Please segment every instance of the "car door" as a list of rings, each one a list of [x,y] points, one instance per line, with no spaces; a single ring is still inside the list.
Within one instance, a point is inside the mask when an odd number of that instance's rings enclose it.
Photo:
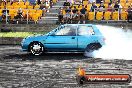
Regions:
[[[59,51],[72,50],[77,49],[77,39],[76,34],[77,36],[76,31],[77,33],[77,27],[76,26],[68,25],[63,27],[59,27],[59,29],[55,32],[47,37],[47,38],[45,42],[45,48],[49,49],[50,50],[61,50]]]
[[[92,26],[80,25],[82,26],[79,26],[77,31],[78,33],[77,32],[78,44],[78,49],[80,50],[84,50],[87,46],[88,44],[92,43],[92,35],[94,35],[94,32]]]

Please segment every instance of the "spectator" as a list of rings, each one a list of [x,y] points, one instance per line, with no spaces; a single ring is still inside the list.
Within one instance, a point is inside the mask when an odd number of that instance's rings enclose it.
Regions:
[[[63,10],[60,8],[62,7],[59,8],[58,19],[59,23],[62,24],[63,22]]]
[[[10,3],[10,0],[6,0],[7,3]]]
[[[64,16],[64,21],[67,23],[71,23],[71,10],[69,8],[67,11],[66,9],[66,14]]]
[[[50,0],[50,7],[51,9],[53,4],[54,4],[52,0]]]
[[[110,3],[114,3],[112,2],[114,1],[110,0]]]
[[[132,21],[132,6],[129,6],[127,11],[128,13],[128,18],[127,16],[128,22]]]
[[[50,0],[46,0],[46,7],[48,13],[49,11],[48,10],[50,7]]]
[[[73,3],[77,0],[68,0],[66,1],[70,3],[71,4],[75,4]]]
[[[121,13],[122,9],[122,7],[120,3],[119,4],[119,13]]]
[[[115,11],[118,11],[119,7],[119,2],[117,1],[114,6]]]
[[[23,0],[24,3],[28,2],[28,0]]]
[[[2,0],[5,7],[6,3],[6,0]]]
[[[40,6],[45,7],[46,7],[46,1],[45,0],[41,0],[41,2]]]
[[[72,16],[72,20],[75,21],[79,20],[79,16],[78,11],[76,8],[76,6],[74,6],[74,9],[72,11],[73,15]]]
[[[105,2],[101,1],[100,6],[98,8],[100,12],[104,11],[105,9],[104,3]]]
[[[21,19],[23,18],[23,14],[22,16],[23,12],[21,8],[20,8],[17,13],[17,16],[14,18],[22,20]]]
[[[74,0],[74,4],[78,4],[78,5],[82,4],[82,1],[84,0]]]
[[[89,0],[89,4],[90,3],[96,2],[96,0]]]
[[[96,3],[101,3],[102,0],[96,0]]]
[[[2,19],[7,19],[7,23],[9,20],[9,11],[6,7],[5,5],[4,8],[2,11]]]
[[[93,2],[90,10],[92,12],[94,12],[94,10],[97,10],[97,6],[96,6],[95,2]]]
[[[80,9],[81,14],[80,12],[80,18],[83,22],[85,25],[86,13],[87,10],[84,6],[83,4],[81,11]]]
[[[16,2],[18,2],[18,0],[11,0],[10,3],[11,5]],[[27,0],[25,0],[25,1],[26,1]]]
[[[112,4],[110,3],[109,2],[107,11],[112,12]]]
[[[70,6],[70,3],[66,0],[66,2],[64,2],[63,6],[65,7]]]
[[[77,10],[75,5],[73,11],[72,9],[73,14],[76,14],[78,12],[78,8]]]
[[[95,16],[96,18],[97,11],[98,9],[95,3],[96,2],[93,2],[90,10],[91,12],[95,12]]]
[[[43,0],[40,5],[40,8],[43,12],[43,14],[41,15],[45,16],[46,10],[46,2]]]
[[[18,2],[15,0],[10,0],[10,2],[11,6],[14,2]]]
[[[17,25],[18,23],[18,21],[22,21],[23,15],[22,16],[23,12],[21,8],[18,10],[16,17],[15,15],[15,20],[17,20]]]
[[[31,5],[36,5],[36,0],[27,0],[29,1]]]
[[[37,4],[40,5],[41,5],[41,1],[39,0],[37,0]]]
[[[65,11],[67,12],[71,12],[71,8],[69,7],[70,6],[66,7]]]

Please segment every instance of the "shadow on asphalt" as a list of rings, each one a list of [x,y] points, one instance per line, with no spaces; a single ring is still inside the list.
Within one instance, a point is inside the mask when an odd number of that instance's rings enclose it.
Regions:
[[[88,58],[91,58],[89,57],[84,56],[84,54],[82,53],[47,53],[40,56],[34,56],[30,54],[26,53],[27,54],[12,54],[3,56],[3,59],[15,59],[30,60],[74,60],[72,59],[80,60]]]

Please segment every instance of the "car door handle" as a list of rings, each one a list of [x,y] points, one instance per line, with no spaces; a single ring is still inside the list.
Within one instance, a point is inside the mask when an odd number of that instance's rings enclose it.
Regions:
[[[75,37],[72,37],[72,39],[75,39]]]

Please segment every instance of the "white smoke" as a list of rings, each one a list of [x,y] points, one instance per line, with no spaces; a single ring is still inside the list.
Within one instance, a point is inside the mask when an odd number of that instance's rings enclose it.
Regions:
[[[131,29],[127,29],[127,32],[126,30],[125,32],[126,29],[122,29],[122,27],[120,28],[108,26],[104,26],[98,25],[97,26],[100,30],[104,36],[106,40],[105,41],[106,44],[100,49],[96,51],[93,52],[92,55],[94,58],[112,59],[123,59],[132,60],[132,31],[129,30]]]

